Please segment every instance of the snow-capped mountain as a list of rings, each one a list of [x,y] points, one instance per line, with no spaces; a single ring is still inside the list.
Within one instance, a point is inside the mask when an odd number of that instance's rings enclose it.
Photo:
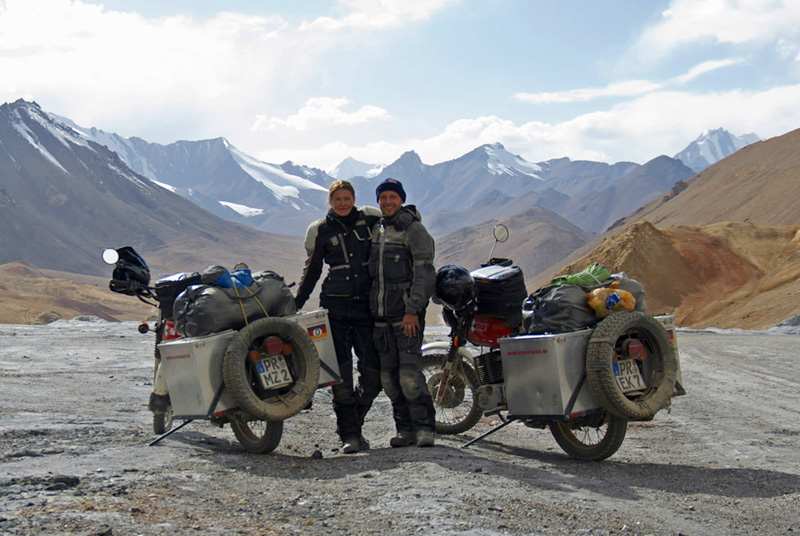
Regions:
[[[697,173],[750,144],[760,141],[759,137],[753,133],[736,136],[724,129],[720,128],[712,130],[708,130],[703,133],[683,150],[673,157],[680,160]]]
[[[197,141],[180,141],[167,145],[151,143],[136,137],[127,138],[94,128],[84,128],[65,118],[59,118],[64,124],[68,125],[87,139],[106,146],[117,153],[130,168],[223,218],[244,223],[263,230],[274,230],[278,228],[287,233],[298,234],[304,231],[308,223],[309,213],[317,215],[324,212],[328,185],[332,179],[320,170],[287,162],[281,165],[266,163],[244,153],[223,138]]]
[[[242,152],[223,138],[197,141],[180,141],[167,145],[151,143],[136,137],[126,138],[94,128],[83,128],[62,117],[60,122],[81,134],[83,138],[106,146],[118,154],[131,169],[221,217],[260,229],[302,236],[308,224],[326,211],[327,188],[335,178],[349,178],[356,188],[358,204],[375,204],[374,189],[377,182],[389,177],[401,180],[408,194],[408,202],[418,206],[435,234],[450,232],[459,226],[477,223],[487,218],[507,216],[534,206],[541,206],[557,212],[588,232],[602,232],[610,217],[621,218],[620,210],[639,208],[630,204],[646,200],[669,189],[687,170],[666,172],[668,165],[649,166],[646,172],[625,181],[621,180],[642,166],[631,162],[606,163],[558,158],[534,164],[510,152],[500,143],[483,145],[453,160],[431,165],[425,164],[416,152],[410,150],[391,164],[377,166],[347,158],[329,174],[321,170],[289,162],[280,165],[264,162]],[[722,158],[757,138],[753,134],[738,138],[720,129],[705,133],[677,155],[682,162],[705,163]],[[604,215],[590,207],[598,192],[613,192],[616,184],[624,184],[627,202]]]
[[[42,110],[37,104],[19,100],[0,107],[0,264],[18,260],[40,268],[94,275],[109,275],[108,267],[100,262],[100,253],[104,247],[134,246],[147,256],[155,273],[186,268],[199,269],[228,260],[250,262],[255,266],[264,266],[266,258],[275,271],[291,267],[292,275],[299,269],[302,249],[295,239],[272,235],[216,217],[196,205],[129,168],[120,156]]]
[[[335,179],[342,179],[347,180],[356,177],[362,177],[371,178],[377,176],[386,166],[382,164],[377,165],[361,162],[350,157],[347,157],[339,164],[327,173]]]

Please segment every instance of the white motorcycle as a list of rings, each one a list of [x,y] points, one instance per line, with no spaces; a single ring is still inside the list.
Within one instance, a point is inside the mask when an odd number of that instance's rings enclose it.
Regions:
[[[159,309],[159,317],[152,328],[144,321],[139,327],[140,333],[155,332],[154,390],[148,406],[153,413],[153,432],[161,436],[150,443],[152,445],[196,419],[204,419],[219,427],[229,423],[240,445],[251,453],[268,453],[277,448],[283,434],[283,422],[309,405],[316,389],[340,381],[326,311],[320,310],[287,316],[254,319],[238,331],[233,329],[198,337],[181,337],[176,331],[173,304],[180,293],[201,281],[198,273],[178,273],[161,279],[151,286],[148,264],[130,247],[103,251],[104,262],[115,266],[109,286],[112,291],[133,296]],[[182,419],[184,423],[173,429],[173,419]]]

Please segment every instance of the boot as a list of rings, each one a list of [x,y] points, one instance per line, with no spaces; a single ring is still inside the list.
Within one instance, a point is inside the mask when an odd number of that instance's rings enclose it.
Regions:
[[[352,436],[354,437],[345,438],[343,442],[342,452],[346,454],[356,453],[360,451],[360,438],[356,436]]]
[[[391,438],[390,442],[390,446],[396,448],[400,447],[404,447],[412,445],[416,443],[416,436],[415,432],[411,431],[399,431],[395,437]]]
[[[434,446],[434,432],[427,430],[419,430],[416,435],[416,443],[418,447],[429,447]]]
[[[371,447],[369,441],[362,435],[360,435],[358,439],[359,441],[360,451],[366,451],[370,450]]]

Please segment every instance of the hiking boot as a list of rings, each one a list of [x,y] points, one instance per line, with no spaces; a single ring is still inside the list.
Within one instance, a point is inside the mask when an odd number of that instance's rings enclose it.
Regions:
[[[409,446],[415,444],[416,440],[416,434],[412,431],[399,431],[395,437],[391,438],[390,442],[390,446],[396,448]]]
[[[344,439],[341,451],[346,454],[357,453],[360,449],[360,438],[355,436]]]
[[[416,443],[418,447],[429,447],[434,446],[434,434],[432,431],[424,430],[419,430],[416,435]]]
[[[370,450],[371,447],[369,441],[362,435],[360,435],[358,439],[359,441],[360,451],[366,451]]]

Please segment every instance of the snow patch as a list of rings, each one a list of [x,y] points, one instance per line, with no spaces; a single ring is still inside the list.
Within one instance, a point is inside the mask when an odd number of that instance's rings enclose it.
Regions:
[[[503,175],[516,176],[525,175],[530,176],[538,180],[542,180],[539,174],[543,169],[538,165],[531,163],[516,155],[509,153],[500,143],[483,146],[488,157],[487,163],[487,167],[490,172],[495,175]]]
[[[256,216],[264,214],[265,211],[262,209],[250,207],[243,205],[224,201],[220,201],[220,204],[233,210],[243,216],[248,217]]]
[[[230,145],[230,153],[239,166],[253,178],[266,186],[281,200],[288,198],[299,198],[299,190],[317,190],[327,193],[327,189],[303,178],[287,173],[278,166],[266,163],[249,156],[243,153],[234,147]]]

